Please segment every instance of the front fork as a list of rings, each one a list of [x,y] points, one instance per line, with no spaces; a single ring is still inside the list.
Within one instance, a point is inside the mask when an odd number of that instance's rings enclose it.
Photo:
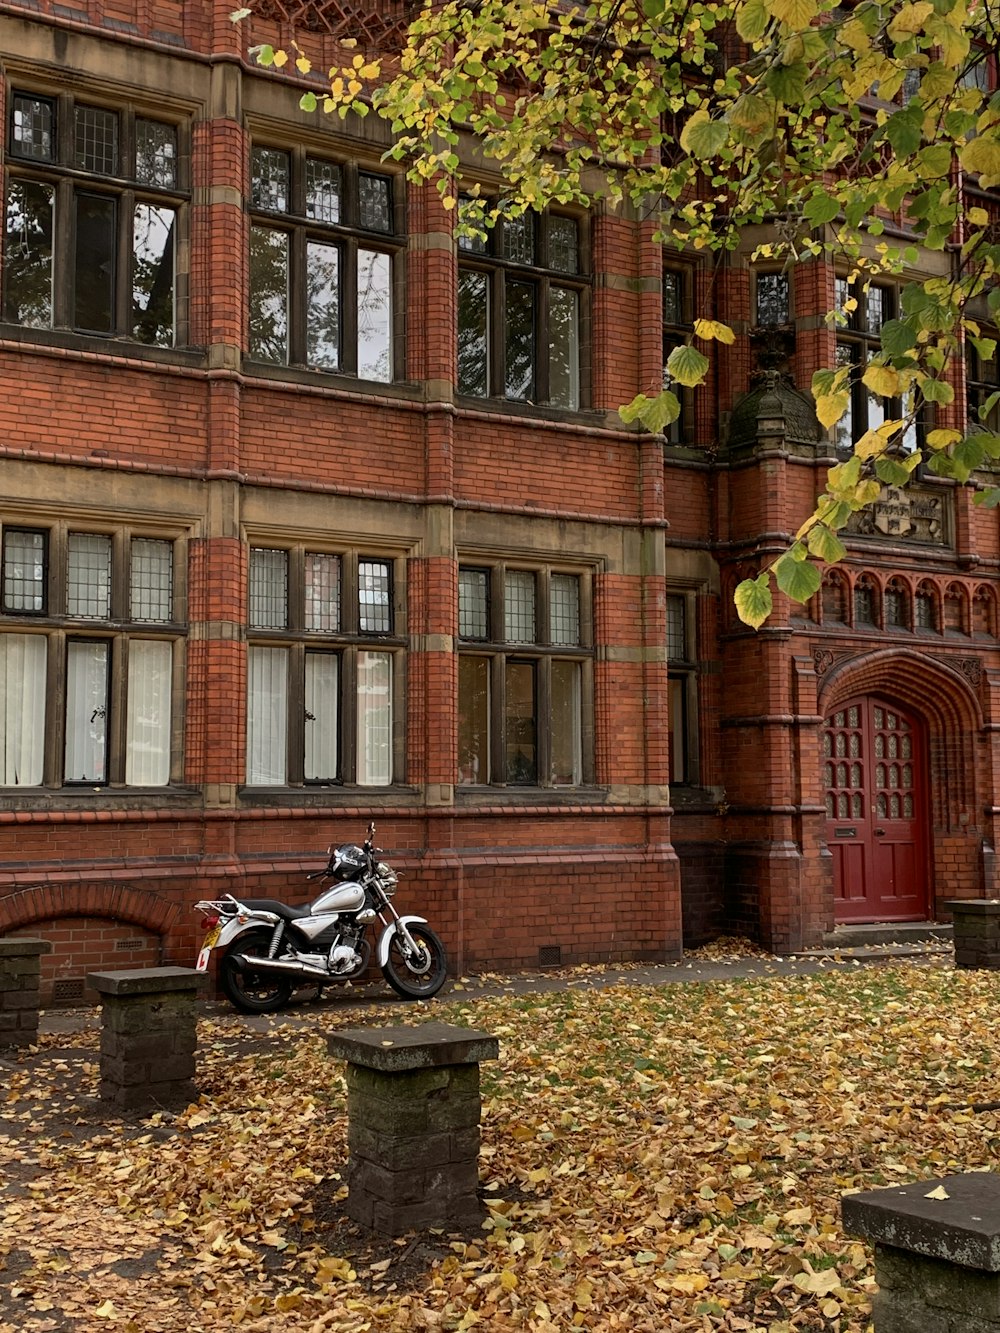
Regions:
[[[393,911],[394,921],[386,927],[379,939],[378,950],[379,967],[384,967],[388,959],[389,950],[393,936],[397,934],[401,936],[408,959],[412,955],[421,956],[423,949],[408,931],[409,924],[427,924],[427,919],[416,915],[399,916]]]

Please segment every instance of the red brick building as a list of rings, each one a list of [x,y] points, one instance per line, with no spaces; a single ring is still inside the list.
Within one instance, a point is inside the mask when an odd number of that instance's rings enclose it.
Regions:
[[[711,291],[701,268],[664,256],[642,219],[554,212],[510,225],[484,245],[454,242],[450,214],[383,160],[386,128],[300,112],[302,84],[252,67],[245,46],[290,37],[277,2],[239,31],[211,0],[10,0],[0,5],[0,102],[6,223],[0,277],[0,542],[0,929],[48,936],[55,998],[75,999],[90,967],[193,959],[199,932],[192,901],[224,891],[299,898],[327,843],[358,838],[369,816],[405,877],[399,898],[431,919],[458,970],[599,959],[667,958],[722,931],[748,932],[778,951],[813,943],[837,920],[933,919],[947,897],[993,895],[998,769],[997,517],[933,477],[885,498],[849,537],[850,555],[808,609],[783,603],[759,634],[740,626],[731,607],[734,584],[782,547],[808,511],[840,443],[820,430],[804,390],[815,367],[860,356],[897,299],[891,285],[873,286],[839,334],[822,317],[845,293],[833,268],[806,262],[789,275],[751,267],[752,234]],[[665,440],[623,426],[616,407],[661,382],[664,351],[709,303],[738,335]],[[311,6],[305,21],[317,69],[329,67],[344,32],[378,38],[402,20],[388,2],[349,13]],[[982,400],[998,382],[997,365],[970,359],[959,400]],[[858,397],[847,431],[871,422],[877,401]]]

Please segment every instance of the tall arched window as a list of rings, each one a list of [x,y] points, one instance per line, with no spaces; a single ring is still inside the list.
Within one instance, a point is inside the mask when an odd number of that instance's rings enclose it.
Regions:
[[[928,631],[937,632],[939,625],[937,595],[932,584],[925,582],[919,585],[915,597],[914,616],[915,630],[920,631]]]
[[[841,573],[830,570],[824,575],[821,593],[822,615],[823,623],[847,624],[847,589],[845,579]]]
[[[886,628],[902,629],[910,629],[909,600],[907,588],[900,578],[892,578],[886,588],[884,600],[885,624]]]
[[[854,623],[856,627],[876,627],[879,622],[878,615],[879,609],[877,584],[867,575],[861,575],[856,582],[854,590]]]
[[[952,634],[966,634],[968,621],[966,608],[967,602],[965,591],[960,584],[950,584],[946,591],[943,604],[943,628],[945,633]]]
[[[992,589],[985,585],[979,585],[975,592],[972,605],[972,625],[973,633],[996,638],[996,603]]]

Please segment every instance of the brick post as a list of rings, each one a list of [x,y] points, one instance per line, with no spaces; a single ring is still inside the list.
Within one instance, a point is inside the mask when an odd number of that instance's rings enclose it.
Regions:
[[[873,1303],[874,1333],[1000,1333],[1000,1176],[992,1173],[972,1173],[846,1196],[841,1200],[844,1231],[875,1243],[875,1274],[879,1289]]]
[[[499,1040],[487,1034],[437,1022],[419,1026],[344,1030],[328,1037],[329,1054],[348,1062],[348,1213],[360,1224],[383,1234],[396,1235],[412,1230],[463,1225],[480,1221],[484,1212],[478,1197],[478,1165],[481,1105],[478,1063],[499,1056]]]
[[[160,1107],[185,1105],[198,1096],[194,1080],[195,1068],[197,991],[207,982],[207,975],[189,968],[163,967],[90,973],[86,983],[101,994],[102,1018],[100,1069],[100,1097],[122,1109],[145,1111]]]
[[[1000,970],[1000,899],[987,900],[955,900],[945,902],[941,905],[952,913],[956,968],[967,969]]]
[[[13,937],[0,940],[0,1047],[22,1047],[36,1044],[38,1032],[40,965],[41,956],[51,951],[51,943],[45,940]]]

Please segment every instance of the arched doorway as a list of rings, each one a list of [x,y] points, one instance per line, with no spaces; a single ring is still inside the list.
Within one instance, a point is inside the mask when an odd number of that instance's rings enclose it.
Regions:
[[[833,859],[835,917],[840,922],[927,920],[929,908],[927,837],[928,823],[926,735],[919,717],[875,695],[860,695],[847,700],[826,718],[823,743],[828,843]]]

